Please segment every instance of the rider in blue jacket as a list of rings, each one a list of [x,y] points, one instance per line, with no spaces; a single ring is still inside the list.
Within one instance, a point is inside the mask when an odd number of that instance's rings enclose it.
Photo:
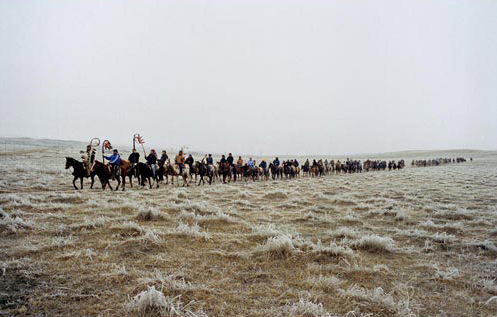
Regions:
[[[116,180],[115,179],[119,165],[120,167],[121,159],[117,149],[114,149],[113,152],[114,153],[110,156],[105,156],[105,159],[109,160],[109,163],[111,167],[112,175],[112,180]]]

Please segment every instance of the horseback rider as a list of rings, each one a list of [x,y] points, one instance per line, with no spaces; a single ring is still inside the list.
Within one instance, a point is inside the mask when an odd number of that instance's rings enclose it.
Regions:
[[[135,166],[139,161],[140,154],[138,153],[136,149],[133,149],[131,154],[129,155],[128,159],[132,165],[133,166]]]
[[[156,172],[157,154],[155,150],[156,149],[151,149],[150,153],[146,158],[147,164],[149,167],[151,169],[153,178],[155,178]]]
[[[223,164],[227,162],[226,157],[225,159],[225,155],[222,155],[222,157],[220,161],[221,164]]]
[[[185,161],[185,164],[188,164],[191,172],[192,170],[193,172],[193,168],[194,158],[192,156],[192,154],[189,154],[189,155]]]
[[[280,163],[279,159],[277,156],[273,162],[273,165],[277,167],[279,167]]]
[[[297,167],[299,166],[299,161],[298,163],[297,159],[294,159],[294,166]]]
[[[164,166],[164,165],[168,159],[168,156],[166,151],[164,150],[163,149],[161,157],[158,161],[158,165],[161,167]]]
[[[240,155],[237,161],[237,165],[239,166],[243,166],[244,161],[243,160],[241,156]]]
[[[184,167],[185,156],[184,158],[183,150],[180,150],[178,154],[175,158],[175,163],[179,166],[180,172],[181,175]]]
[[[206,158],[207,168],[207,172],[210,173],[211,167],[213,165],[213,161],[212,154],[208,154],[208,157]]]
[[[88,144],[86,148],[86,152],[81,151],[80,154],[82,154],[81,159],[82,157],[84,167],[85,167],[87,177],[88,176],[90,176],[91,170],[92,165],[95,160],[96,149],[94,148],[89,144]]]
[[[247,163],[248,167],[252,170],[255,168],[255,163],[252,159],[252,157],[250,157]]]
[[[113,152],[114,153],[110,156],[104,156],[105,159],[109,160],[109,163],[111,168],[112,176],[112,180],[115,180],[118,173],[118,168],[120,167],[121,159],[117,149],[114,149]]]
[[[234,159],[232,155],[232,153],[229,153],[227,160],[227,161],[231,167],[233,165]]]
[[[265,171],[267,167],[267,163],[266,163],[265,159],[262,159],[261,163],[259,164],[259,168],[260,167]]]

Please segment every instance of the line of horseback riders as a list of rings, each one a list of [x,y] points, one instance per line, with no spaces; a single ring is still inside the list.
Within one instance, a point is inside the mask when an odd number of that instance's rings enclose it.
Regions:
[[[432,166],[436,166],[444,164],[457,163],[461,163],[466,162],[466,159],[461,157],[457,157],[459,158],[438,158],[434,159],[414,160],[412,161],[411,166],[421,167]],[[472,161],[472,157],[471,156],[470,161]]]
[[[74,172],[73,186],[77,189],[75,182],[80,177],[82,190],[83,186],[83,178],[91,178],[91,188],[93,187],[95,175],[99,178],[104,189],[108,186],[112,189],[109,180],[117,180],[118,184],[116,190],[122,185],[122,189],[125,190],[126,178],[128,176],[131,187],[133,186],[132,180],[133,176],[137,178],[139,184],[144,187],[147,182],[150,188],[154,182],[158,188],[160,182],[165,181],[168,185],[170,177],[173,185],[175,177],[179,186],[179,179],[183,178],[183,186],[187,186],[194,180],[199,184],[205,184],[206,180],[210,185],[214,180],[225,183],[245,179],[260,180],[291,178],[302,176],[321,176],[333,173],[353,173],[372,170],[397,169],[405,167],[403,159],[397,162],[376,161],[366,160],[363,164],[361,161],[348,159],[343,161],[325,160],[312,160],[312,164],[308,159],[301,165],[297,159],[293,159],[280,161],[278,157],[268,164],[264,158],[260,163],[251,158],[245,163],[240,155],[236,161],[230,152],[227,157],[223,154],[219,161],[215,163],[212,154],[205,155],[200,161],[196,161],[190,153],[187,157],[181,149],[172,162],[166,151],[162,151],[161,156],[153,149],[145,157],[145,163],[140,162],[140,155],[137,150],[133,149],[127,160],[122,159],[117,149],[113,149],[112,155],[107,156],[103,155],[103,160],[109,160],[108,164],[95,160],[96,149],[88,144],[86,151],[81,151],[82,162],[66,157],[66,169],[73,166]]]

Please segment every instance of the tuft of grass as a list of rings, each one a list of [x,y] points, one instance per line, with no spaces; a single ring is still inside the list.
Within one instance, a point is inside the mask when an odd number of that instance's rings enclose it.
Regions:
[[[137,220],[144,221],[150,221],[163,220],[167,218],[167,215],[157,210],[152,207],[147,207],[149,208],[139,208],[141,209],[136,216]]]
[[[327,292],[334,291],[338,290],[340,286],[344,283],[344,281],[334,276],[327,276],[319,275],[321,276],[308,278],[307,281],[307,285],[311,287],[320,289]]]
[[[144,233],[145,233],[145,229],[135,222],[131,221],[124,221],[126,222],[119,223],[112,226],[111,229],[118,230],[127,235],[134,236],[140,235]]]
[[[444,244],[448,244],[454,242],[455,240],[455,236],[453,235],[448,234],[445,232],[439,233],[437,232],[431,236],[431,239],[436,242]]]
[[[190,303],[184,306],[179,296],[175,297],[165,296],[162,292],[155,289],[155,286],[148,286],[146,290],[141,292],[125,303],[126,310],[130,313],[133,313],[138,316],[167,316],[190,317],[207,317],[207,315],[201,311],[193,311],[189,309]]]
[[[380,287],[372,289],[368,289],[360,287],[356,285],[352,285],[352,286],[345,290],[340,289],[339,292],[341,296],[347,298],[352,299],[359,302],[365,302],[371,304],[380,306],[383,310],[387,310],[393,313],[397,311],[397,304],[391,295],[387,293]]]
[[[197,223],[193,223],[192,225],[185,224],[187,223],[180,222],[176,228],[170,233],[182,236],[199,237],[197,238],[209,239],[211,235],[207,232],[203,232],[202,233],[201,228]]]
[[[330,234],[332,237],[341,239],[344,238],[352,238],[350,239],[356,238],[359,236],[359,232],[358,232],[355,230],[348,227],[340,227],[340,228],[331,232],[330,233]]]
[[[456,268],[448,268],[445,270],[440,270],[438,266],[434,265],[435,271],[436,269],[434,276],[436,277],[434,278],[445,280],[452,280],[458,277],[459,277],[460,274],[458,269]]]
[[[364,236],[352,242],[352,244],[355,248],[363,250],[370,252],[375,252],[379,253],[384,252],[395,252],[395,244],[393,239],[389,237],[383,237],[373,234],[372,235]]]
[[[476,215],[475,211],[464,209],[460,209],[456,210],[442,210],[435,212],[434,217],[439,218],[443,218],[451,220],[472,220],[475,216]]]
[[[329,245],[323,245],[320,240],[315,244],[311,244],[311,249],[316,253],[335,257],[352,258],[355,256],[354,251],[347,246],[345,246],[336,244],[334,241],[331,241]]]
[[[0,231],[6,231],[14,234],[28,229],[32,229],[36,226],[30,221],[26,221],[21,218],[22,217],[15,216],[13,217],[6,213],[2,210],[0,210]]]
[[[265,243],[256,247],[255,251],[259,253],[264,253],[271,257],[278,258],[284,258],[290,256],[294,254],[298,251],[293,242],[292,236],[287,234],[283,234],[268,238]]]
[[[323,307],[322,303],[316,303],[304,298],[300,298],[298,302],[290,303],[278,309],[278,311],[272,311],[271,315],[279,317],[331,317],[335,316],[331,314]]]

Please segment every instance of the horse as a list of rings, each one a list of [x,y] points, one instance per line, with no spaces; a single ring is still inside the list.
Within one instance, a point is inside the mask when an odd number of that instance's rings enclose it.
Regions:
[[[122,181],[122,191],[125,191],[126,177],[128,173],[128,171],[132,168],[132,164],[128,161],[121,159],[120,166],[120,174]],[[118,186],[116,187],[116,191],[121,183],[118,179]],[[132,175],[130,175],[130,181],[131,183],[131,179]],[[132,183],[131,186],[132,188]]]
[[[267,168],[261,168],[262,172],[261,173],[262,178],[267,181],[269,179],[270,171],[269,173],[269,168],[265,167]]]
[[[91,179],[91,184],[90,189],[94,188],[93,187],[94,181],[95,172],[91,172],[89,177],[83,163],[78,161],[75,159],[70,157],[66,157],[66,160],[65,169],[70,169],[68,168],[73,167],[73,171],[72,175],[74,176],[73,181],[73,185],[76,190],[78,190],[77,186],[75,184],[76,181],[79,177],[80,181],[80,189],[83,189],[83,178],[87,178],[90,177]]]
[[[242,173],[245,178],[245,182],[246,180],[247,182],[248,178],[252,177],[252,180],[255,182],[257,175],[257,171],[254,167],[254,169],[251,169],[246,163],[242,168]]]
[[[177,182],[179,187],[179,177],[181,176],[183,179],[183,187],[185,186],[189,186],[189,184],[187,180],[188,179],[189,171],[189,166],[187,165],[184,166],[181,173],[179,166],[176,164],[171,164],[169,159],[167,162],[166,170],[171,177],[171,184],[174,185],[174,177],[178,177],[178,181]]]
[[[155,180],[156,186],[158,189],[159,187],[159,177],[157,172],[154,178],[152,171],[152,170],[147,164],[140,162],[139,162],[128,171],[129,174],[136,172],[139,183],[142,187],[145,186],[145,180],[147,180],[149,184],[149,188],[152,188],[152,183],[151,179]]]
[[[223,184],[226,184],[226,178],[230,177],[229,178],[228,180],[230,180],[231,176],[229,174],[229,163],[227,162],[223,162],[225,163],[218,162],[219,169],[218,170],[218,174],[221,175],[222,175],[223,180]]]
[[[196,163],[191,164],[189,170],[190,184],[193,180],[193,175],[195,175],[195,182],[196,184],[198,173],[199,175],[199,162],[194,162]]]
[[[197,162],[198,170],[198,174],[200,177],[200,179],[198,185],[199,187],[201,183],[205,184],[204,176],[205,178],[207,175],[209,184],[210,186],[212,183],[213,176],[213,172],[212,169],[208,169],[206,164],[202,162]]]
[[[95,161],[91,172],[96,174],[98,177],[102,185],[102,189],[105,190],[107,184],[112,191],[113,189],[109,181],[111,178],[112,174],[110,168],[110,166],[104,164],[104,163],[97,161]]]
[[[309,165],[304,165],[302,166],[303,176],[310,176],[310,169]]]
[[[234,171],[235,177],[235,182],[237,178],[242,178],[242,165],[237,163],[234,167],[235,167],[235,173]]]
[[[272,163],[270,163],[269,166],[269,168],[271,172],[272,179],[274,180],[278,178],[278,176],[281,180],[283,176],[283,169],[281,166],[277,166]]]

